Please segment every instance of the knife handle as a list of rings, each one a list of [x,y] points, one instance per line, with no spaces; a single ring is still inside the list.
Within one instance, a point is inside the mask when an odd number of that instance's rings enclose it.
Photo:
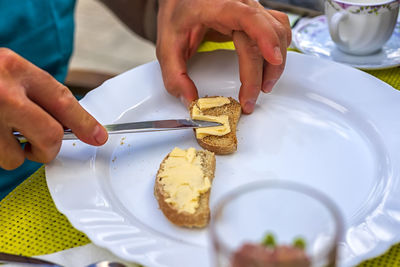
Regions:
[[[0,252],[0,265],[2,265],[2,263],[20,263],[20,265],[27,266],[29,265],[33,266],[50,267],[63,267],[55,263],[35,258],[18,255],[11,254]]]
[[[64,135],[62,140],[74,140],[78,139],[75,135],[70,129],[66,129],[65,131],[64,129]],[[28,141],[25,136],[23,136],[20,132],[16,131],[14,131],[13,134],[15,138],[19,141],[19,143],[23,144],[28,142]]]

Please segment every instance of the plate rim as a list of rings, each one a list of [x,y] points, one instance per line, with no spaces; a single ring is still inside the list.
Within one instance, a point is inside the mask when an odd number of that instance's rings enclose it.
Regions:
[[[106,242],[98,238],[96,231],[89,229],[83,225],[75,218],[74,211],[69,210],[63,206],[63,204],[60,199],[57,198],[56,193],[57,195],[56,189],[52,187],[50,179],[50,175],[46,175],[47,184],[52,198],[55,203],[57,208],[61,213],[65,214],[68,219],[75,228],[83,232],[88,235],[92,242],[101,247],[108,249],[117,255],[128,260],[137,260],[137,258],[133,258],[128,254],[119,246],[111,246]],[[376,248],[365,255],[369,258],[375,257],[383,253],[388,249],[395,243],[400,242],[400,232],[397,237],[389,241],[384,242],[386,243],[379,242]],[[357,70],[342,64],[324,59],[313,57],[312,61],[313,60],[320,60],[326,62],[323,64],[338,64],[345,67],[350,68],[356,71],[360,70]],[[152,61],[128,71],[136,71],[139,69],[151,64],[156,64],[158,65],[157,61]],[[288,57],[298,56],[312,58],[308,55],[304,55],[296,52],[289,52]],[[100,92],[95,90],[105,90],[105,87],[100,86],[100,87],[94,90],[90,94],[92,96],[98,92]],[[46,165],[46,173],[51,173],[52,163]],[[360,256],[355,256],[351,264],[360,262]],[[84,107],[87,108],[88,102],[84,99],[88,99],[86,97],[81,100]],[[378,81],[390,87],[391,86],[374,77]],[[151,262],[145,262],[146,265],[151,264]],[[162,266],[160,265],[148,265],[151,266]],[[215,51],[211,53],[219,53]],[[359,71],[367,75],[369,74]],[[118,75],[114,80],[119,77]],[[127,75],[126,73],[121,75]],[[395,90],[392,86],[393,90]]]

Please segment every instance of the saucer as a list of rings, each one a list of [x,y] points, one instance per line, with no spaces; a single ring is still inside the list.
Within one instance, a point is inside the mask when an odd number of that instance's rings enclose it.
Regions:
[[[399,19],[391,37],[381,50],[378,52],[370,55],[360,56],[351,55],[343,52],[338,49],[330,37],[326,17],[322,15],[306,21],[297,26],[293,31],[293,43],[297,49],[306,54],[313,55],[349,65],[360,69],[369,70],[390,68],[395,67],[400,65],[400,23]]]

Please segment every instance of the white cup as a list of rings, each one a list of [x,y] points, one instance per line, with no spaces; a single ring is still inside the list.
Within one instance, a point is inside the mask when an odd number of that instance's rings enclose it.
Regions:
[[[366,55],[378,52],[389,39],[395,27],[399,10],[399,0],[325,0],[325,14],[327,18],[331,38],[340,50],[347,53],[357,55]]]

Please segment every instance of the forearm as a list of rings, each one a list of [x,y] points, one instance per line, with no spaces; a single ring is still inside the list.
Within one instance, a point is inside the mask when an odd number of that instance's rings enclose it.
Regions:
[[[98,0],[106,6],[131,30],[140,36],[155,43],[157,34],[157,12],[158,8],[157,4],[157,0]]]

